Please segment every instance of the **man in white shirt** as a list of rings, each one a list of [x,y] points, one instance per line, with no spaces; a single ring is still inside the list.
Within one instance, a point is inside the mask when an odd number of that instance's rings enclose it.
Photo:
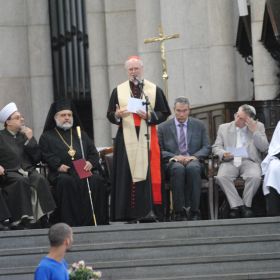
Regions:
[[[256,115],[255,107],[245,104],[240,106],[232,122],[220,125],[218,131],[216,140],[212,148],[213,153],[219,156],[219,158],[222,162],[217,175],[216,181],[225,194],[229,203],[231,210],[229,214],[229,218],[249,217],[253,217],[254,215],[251,207],[253,198],[259,187],[261,180],[261,170],[260,165],[262,158],[260,154],[268,149],[268,141],[265,132],[264,126],[261,122],[254,120]],[[235,187],[234,180],[239,176],[243,178],[245,182],[245,186],[242,197],[240,197]],[[234,156],[229,150],[235,150],[237,151],[237,149],[245,151],[246,157]]]

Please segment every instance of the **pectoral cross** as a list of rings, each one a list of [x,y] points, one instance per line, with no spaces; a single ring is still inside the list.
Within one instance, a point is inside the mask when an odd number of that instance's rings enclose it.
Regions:
[[[162,77],[164,82],[165,92],[166,97],[168,98],[168,84],[167,79],[168,81],[167,64],[165,54],[165,50],[164,41],[171,39],[178,38],[179,38],[179,34],[178,33],[171,35],[166,35],[163,33],[163,29],[161,25],[159,28],[159,36],[150,38],[144,40],[144,43],[147,43],[160,42],[161,59],[162,63]]]

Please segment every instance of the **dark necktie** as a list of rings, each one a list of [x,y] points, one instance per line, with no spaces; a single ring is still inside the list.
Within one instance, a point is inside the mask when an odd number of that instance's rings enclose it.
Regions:
[[[184,130],[184,124],[179,124],[180,129],[179,140],[179,146],[180,154],[183,155],[187,155],[187,147],[186,136]]]

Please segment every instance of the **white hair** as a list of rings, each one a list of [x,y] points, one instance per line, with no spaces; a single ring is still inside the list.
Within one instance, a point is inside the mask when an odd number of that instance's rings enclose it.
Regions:
[[[143,67],[143,61],[139,58],[135,56],[131,56],[133,57],[129,57],[125,62],[125,69],[128,69],[130,63],[133,62],[138,62],[141,67]]]

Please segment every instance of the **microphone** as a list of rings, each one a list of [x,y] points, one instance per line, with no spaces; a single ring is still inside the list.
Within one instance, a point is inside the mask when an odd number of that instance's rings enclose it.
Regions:
[[[142,92],[143,90],[144,84],[144,80],[139,79],[141,78],[136,77],[134,78],[135,82],[135,83]]]
[[[142,81],[140,78],[136,77],[135,76],[136,82],[137,80],[138,85],[143,87],[144,83],[144,82],[143,78]]]

